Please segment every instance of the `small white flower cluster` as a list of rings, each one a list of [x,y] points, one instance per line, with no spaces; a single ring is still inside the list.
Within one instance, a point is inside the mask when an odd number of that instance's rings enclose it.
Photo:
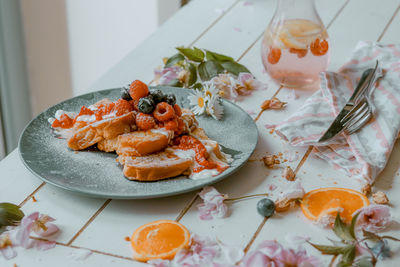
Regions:
[[[222,118],[224,112],[223,107],[220,101],[220,96],[218,95],[218,91],[216,87],[213,83],[209,82],[205,82],[203,85],[203,90],[193,90],[193,92],[188,98],[192,107],[192,111],[197,115],[207,114],[213,117],[214,119],[219,120]]]

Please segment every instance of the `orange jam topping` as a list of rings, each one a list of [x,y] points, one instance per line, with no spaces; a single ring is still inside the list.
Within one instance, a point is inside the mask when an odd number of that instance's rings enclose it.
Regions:
[[[68,116],[69,115],[63,114],[60,116],[60,120],[57,120],[57,119],[52,123],[52,127],[56,128],[57,127],[63,128],[64,129],[71,128],[73,125],[73,119]]]
[[[193,169],[194,172],[200,172],[201,170],[208,169],[213,169],[219,167],[217,166],[219,165],[214,162],[207,160],[208,153],[204,145],[197,139],[191,136],[184,135],[186,136],[177,137],[174,141],[175,146],[176,145],[178,149],[186,150],[193,149],[195,152],[195,159],[197,163],[202,166]]]

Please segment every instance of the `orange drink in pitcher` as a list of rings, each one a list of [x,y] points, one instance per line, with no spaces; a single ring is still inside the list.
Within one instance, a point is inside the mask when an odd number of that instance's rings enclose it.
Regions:
[[[319,81],[319,73],[326,70],[329,62],[330,46],[327,32],[315,9],[314,0],[278,0],[278,6],[274,16],[264,34],[261,51],[263,64],[267,72],[274,80],[283,85],[289,87],[307,87],[312,85]]]

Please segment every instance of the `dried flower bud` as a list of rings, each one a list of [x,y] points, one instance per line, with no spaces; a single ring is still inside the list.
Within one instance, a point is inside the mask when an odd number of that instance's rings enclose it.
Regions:
[[[278,212],[283,212],[295,207],[297,202],[296,199],[289,199],[285,198],[280,200],[275,201],[275,211]]]
[[[261,104],[261,109],[265,110],[270,109],[280,109],[284,107],[284,106],[288,103],[280,101],[278,98],[274,97],[274,98],[266,100]]]
[[[280,164],[280,162],[276,155],[269,155],[262,158],[262,159],[265,165],[269,168],[273,168],[275,164]]]
[[[290,166],[287,166],[283,171],[282,175],[285,179],[289,181],[293,181],[295,180],[295,176],[296,176],[294,172]]]
[[[388,204],[389,202],[389,200],[385,193],[381,191],[379,191],[377,192],[373,194],[372,193],[373,201],[377,204]]]
[[[371,194],[371,186],[370,184],[366,184],[362,187],[361,191],[363,195],[364,194],[366,196],[367,196]]]

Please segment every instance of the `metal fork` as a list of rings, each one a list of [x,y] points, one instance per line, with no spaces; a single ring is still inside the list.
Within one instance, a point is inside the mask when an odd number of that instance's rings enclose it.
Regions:
[[[375,84],[377,80],[381,78],[383,74],[381,69],[377,69],[376,73],[369,83],[368,87],[365,91],[363,96],[350,112],[341,120],[345,129],[346,134],[350,135],[356,132],[360,129],[373,117],[374,113],[374,107],[371,98],[373,92],[375,88]]]

